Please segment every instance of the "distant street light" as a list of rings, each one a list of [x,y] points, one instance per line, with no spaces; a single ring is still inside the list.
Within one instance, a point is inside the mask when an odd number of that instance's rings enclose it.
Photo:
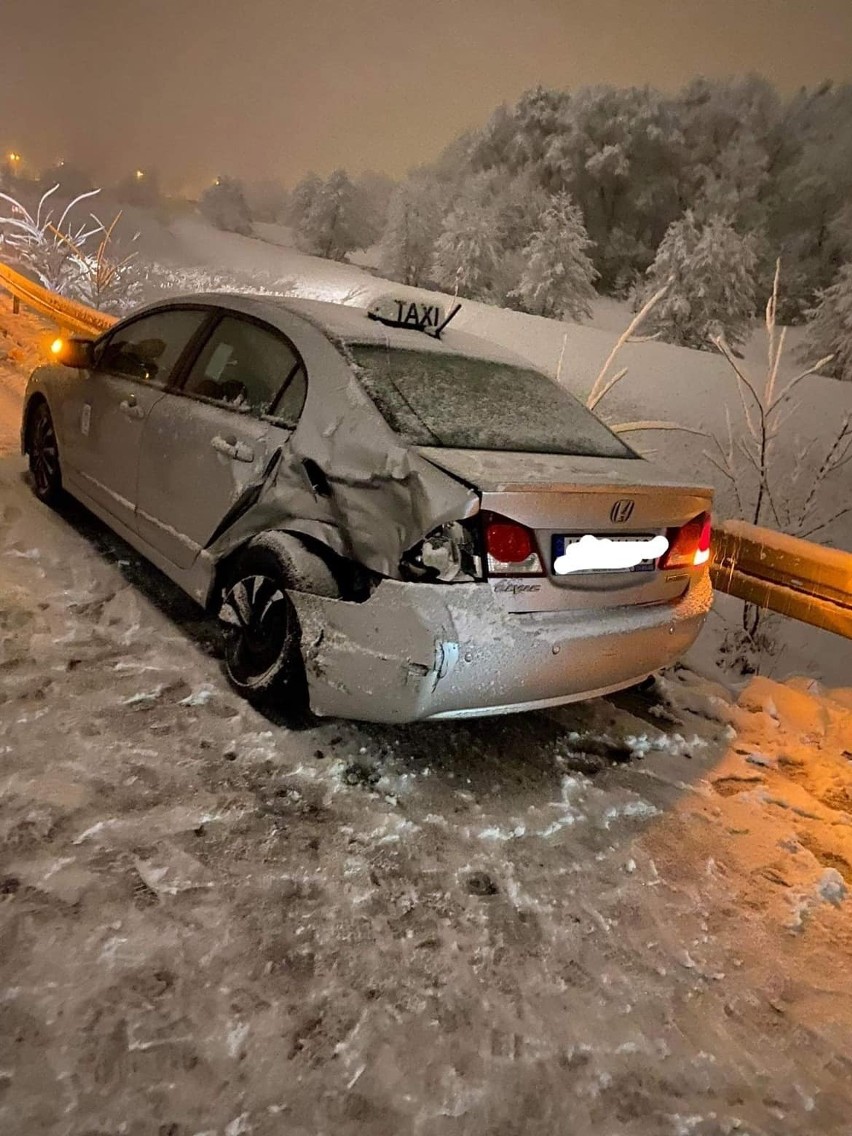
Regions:
[[[137,169],[135,172],[135,176],[136,180],[142,180],[145,176],[143,170]]]
[[[10,162],[16,165],[21,162],[21,155],[15,152],[11,152],[7,155]]]

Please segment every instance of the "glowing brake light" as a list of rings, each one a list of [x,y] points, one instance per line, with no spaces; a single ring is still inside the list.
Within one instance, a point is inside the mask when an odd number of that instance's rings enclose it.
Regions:
[[[711,519],[709,515],[705,513],[705,518],[703,523],[698,545],[693,560],[694,566],[699,566],[708,562],[710,557],[711,531]]]
[[[533,533],[523,525],[503,518],[493,517],[485,525],[485,541],[488,571],[490,575],[544,574]]]
[[[711,528],[711,518],[709,514],[702,513],[680,528],[668,530],[667,534],[670,544],[669,550],[658,563],[661,570],[700,566],[708,562],[710,554]]]

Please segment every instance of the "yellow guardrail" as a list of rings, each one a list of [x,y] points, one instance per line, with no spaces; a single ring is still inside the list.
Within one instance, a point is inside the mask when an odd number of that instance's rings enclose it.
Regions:
[[[68,299],[46,289],[4,264],[0,263],[0,285],[17,301],[53,321],[62,329],[84,334],[99,334],[116,323],[116,317],[97,311],[75,301]]]
[[[715,528],[711,551],[711,577],[714,588],[756,605],[852,639],[852,553],[824,547],[808,541],[736,520],[723,522]]]
[[[718,524],[714,530],[710,568],[714,589],[807,623],[852,639],[852,553],[832,549],[741,521],[729,521]],[[0,285],[19,301],[55,322],[59,327],[84,334],[98,334],[112,326],[117,319],[60,296],[34,283],[7,266],[0,263]]]

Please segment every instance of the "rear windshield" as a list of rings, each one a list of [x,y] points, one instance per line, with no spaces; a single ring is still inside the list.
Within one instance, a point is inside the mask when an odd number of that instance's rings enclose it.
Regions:
[[[361,383],[390,427],[410,444],[435,447],[629,458],[638,456],[568,392],[535,370],[468,357],[376,346],[351,345]]]

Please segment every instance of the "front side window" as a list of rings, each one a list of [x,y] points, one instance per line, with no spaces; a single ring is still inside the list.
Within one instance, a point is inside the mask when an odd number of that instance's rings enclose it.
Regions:
[[[572,395],[540,372],[517,366],[451,354],[361,345],[350,346],[361,384],[391,428],[410,444],[433,447],[627,458],[638,456]]]
[[[298,418],[302,406],[295,408],[287,398],[290,387],[298,387],[300,374],[302,387],[301,402],[304,403],[304,368],[294,349],[284,339],[248,321],[226,316],[217,324],[190,371],[183,388],[184,392],[257,416],[273,413],[279,415],[278,407],[286,403],[288,412]]]
[[[164,386],[189,341],[207,317],[207,313],[201,310],[167,310],[142,317],[112,332],[100,346],[97,362],[98,369],[113,375]]]

